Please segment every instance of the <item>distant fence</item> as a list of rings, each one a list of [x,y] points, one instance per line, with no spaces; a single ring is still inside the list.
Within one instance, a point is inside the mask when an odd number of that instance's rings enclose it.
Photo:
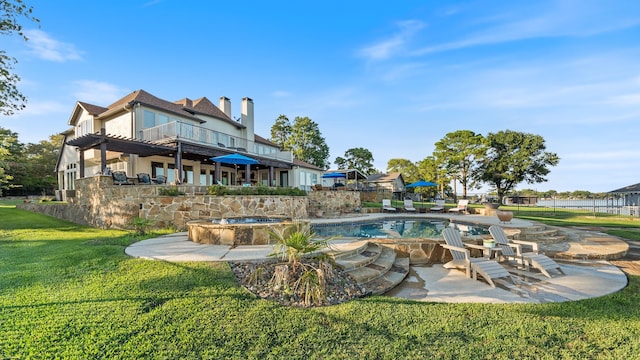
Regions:
[[[628,198],[620,195],[615,195],[599,198],[580,199],[552,198],[538,197],[534,195],[528,195],[526,196],[514,196],[506,198],[506,205],[510,206],[527,208],[529,213],[530,211],[537,208],[544,212],[554,211],[563,209],[578,210],[584,211],[590,213],[595,216],[602,215],[612,216],[610,215],[640,217],[640,207],[635,200],[633,204],[629,202]],[[480,198],[481,196],[474,195],[474,197]]]

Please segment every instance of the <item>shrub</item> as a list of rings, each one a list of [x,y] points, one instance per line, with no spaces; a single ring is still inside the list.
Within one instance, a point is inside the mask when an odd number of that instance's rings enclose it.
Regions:
[[[185,195],[185,193],[181,191],[176,187],[169,187],[165,188],[159,188],[157,193],[161,196],[176,196]]]

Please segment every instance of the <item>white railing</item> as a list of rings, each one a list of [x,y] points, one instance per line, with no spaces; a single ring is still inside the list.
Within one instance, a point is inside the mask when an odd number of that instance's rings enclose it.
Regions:
[[[289,162],[293,162],[293,156],[291,152],[275,150],[274,152],[262,153],[255,152],[256,143],[240,137],[198,126],[193,124],[175,121],[142,130],[139,135],[142,140],[151,141],[159,141],[169,139],[178,139],[203,145],[243,152],[267,158],[275,159]]]

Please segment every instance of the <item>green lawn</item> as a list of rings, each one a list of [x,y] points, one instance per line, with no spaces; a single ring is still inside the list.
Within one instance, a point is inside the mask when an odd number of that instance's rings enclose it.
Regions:
[[[126,245],[138,240],[127,232],[92,229],[0,205],[0,358],[60,358],[83,359],[111,358],[214,359],[352,359],[366,358],[375,359],[511,359],[515,358],[580,359],[633,359],[640,355],[640,278],[631,276],[629,286],[620,292],[600,298],[574,302],[542,304],[450,304],[422,303],[378,296],[329,307],[312,309],[288,308],[269,301],[259,300],[238,285],[227,264],[185,263],[178,264],[129,258],[123,253]]]

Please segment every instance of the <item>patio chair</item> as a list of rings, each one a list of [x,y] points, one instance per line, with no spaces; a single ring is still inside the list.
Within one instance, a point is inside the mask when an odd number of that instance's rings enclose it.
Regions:
[[[430,208],[430,211],[433,212],[444,212],[445,210],[445,200],[441,200],[435,200],[435,206]]]
[[[409,199],[405,199],[404,202],[404,210],[408,212],[416,212],[416,209],[413,204],[413,200]]]
[[[155,184],[166,184],[167,180],[166,176],[162,175],[159,175],[155,177],[157,178],[152,179]]]
[[[138,175],[137,173],[138,183],[139,184],[151,184],[151,179],[149,174],[147,173],[139,173]]]
[[[115,171],[111,173],[114,185],[133,185],[133,183],[129,181],[125,171]]]
[[[465,212],[469,209],[468,208],[469,200],[463,199],[465,200],[459,200],[458,204],[456,208],[449,209],[448,212],[460,213]]]
[[[443,230],[443,234],[446,244],[441,246],[449,250],[453,258],[453,260],[443,265],[444,268],[450,269],[454,268],[458,269],[463,268],[466,272],[466,277],[476,280],[479,273],[490,286],[495,288],[494,279],[504,278],[513,283],[513,279],[507,270],[497,262],[486,258],[471,258],[469,250],[465,248],[459,233],[457,230],[448,227]]]
[[[389,199],[383,199],[382,202],[382,212],[387,211],[391,212],[395,212],[397,210],[396,208],[391,206],[391,200]]]
[[[546,276],[550,278],[552,277],[549,272],[551,270],[556,270],[563,275],[565,274],[560,265],[550,258],[543,254],[538,254],[538,243],[519,240],[509,240],[506,235],[502,227],[495,225],[489,226],[489,231],[498,246],[502,249],[502,255],[501,256],[508,260],[511,259],[515,260],[518,264],[523,265],[527,271],[530,271],[530,267],[532,266],[537,269]],[[523,253],[522,250],[522,245],[530,246],[533,251]]]

